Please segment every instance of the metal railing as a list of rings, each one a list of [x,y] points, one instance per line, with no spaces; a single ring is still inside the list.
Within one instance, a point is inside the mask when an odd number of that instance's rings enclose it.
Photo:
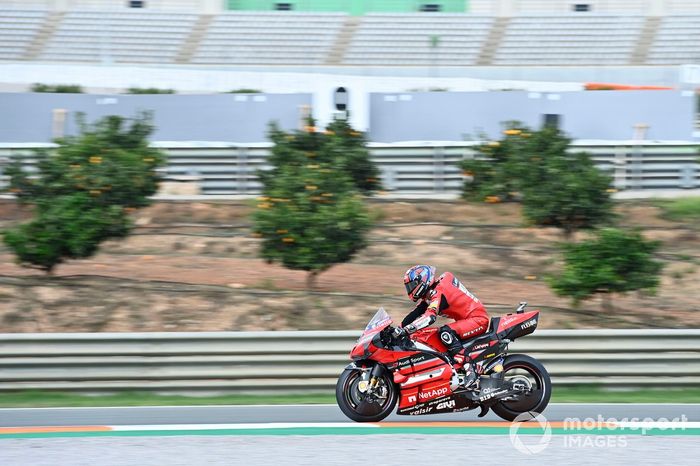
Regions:
[[[572,150],[589,152],[597,166],[613,176],[613,187],[619,190],[632,189],[659,189],[700,188],[700,143],[679,142],[623,141],[588,142],[582,141],[572,144]],[[197,182],[201,194],[258,194],[261,187],[256,175],[257,170],[266,168],[270,147],[267,143],[254,144],[190,143],[156,143],[168,153],[169,163],[164,171],[166,178],[174,181]],[[465,178],[459,165],[460,160],[475,157],[474,142],[419,142],[421,143],[370,144],[371,157],[380,169],[385,190],[411,194],[456,193],[460,191]],[[50,147],[50,144],[0,144],[0,189],[7,180],[2,174],[2,168],[12,155],[21,155],[30,169],[34,166],[33,149],[41,147]]]
[[[172,392],[332,392],[336,379],[349,360],[349,352],[360,332],[356,331],[307,331],[301,332],[132,333],[38,334],[0,334],[0,392],[33,389],[90,392],[111,392],[125,390]],[[613,387],[700,387],[700,330],[542,330],[511,344],[511,353],[523,352],[541,360],[549,370],[556,385],[591,384]]]

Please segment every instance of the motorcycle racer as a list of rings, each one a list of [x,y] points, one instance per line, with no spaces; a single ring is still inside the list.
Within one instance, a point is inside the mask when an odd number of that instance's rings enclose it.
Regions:
[[[411,334],[434,323],[438,314],[456,321],[441,327],[438,331],[440,338],[447,347],[450,356],[455,364],[463,363],[468,360],[461,341],[475,337],[486,332],[490,319],[484,306],[451,272],[446,272],[436,278],[436,268],[429,265],[416,265],[407,270],[404,277],[405,288],[410,299],[419,303],[403,320],[401,326],[394,329],[394,337],[399,338],[404,335]],[[468,363],[466,370],[469,379],[475,378]]]

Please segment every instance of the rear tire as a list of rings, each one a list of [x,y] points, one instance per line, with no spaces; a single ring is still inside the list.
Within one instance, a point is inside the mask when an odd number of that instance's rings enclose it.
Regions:
[[[343,413],[352,420],[358,422],[379,422],[388,416],[394,408],[398,399],[398,390],[390,376],[390,373],[386,372],[381,376],[379,382],[380,386],[386,388],[386,395],[375,402],[369,402],[365,400],[363,394],[359,391],[358,386],[363,370],[350,368],[345,370],[340,376],[336,385],[336,397],[337,403]]]
[[[498,416],[508,421],[513,421],[519,416],[524,413],[528,413],[528,418],[523,420],[529,420],[533,419],[544,411],[550,401],[552,390],[551,379],[545,367],[538,361],[530,356],[519,354],[514,354],[506,357],[503,364],[504,370],[504,378],[509,379],[508,371],[513,372],[517,370],[528,374],[528,378],[532,378],[532,390],[530,394],[522,397],[517,401],[501,401],[493,406],[492,409]]]

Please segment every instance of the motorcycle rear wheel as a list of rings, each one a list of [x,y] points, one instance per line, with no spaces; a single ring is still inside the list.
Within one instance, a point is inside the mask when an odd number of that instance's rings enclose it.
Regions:
[[[378,383],[381,392],[385,392],[383,396],[376,400],[368,400],[360,390],[358,386],[363,372],[361,369],[351,369],[345,369],[340,376],[336,385],[336,398],[338,405],[343,413],[349,418],[357,422],[377,422],[382,420],[390,414],[396,405],[398,398],[398,391],[389,373],[382,374]]]
[[[513,354],[506,357],[504,363],[504,377],[507,381],[511,377],[526,377],[532,384],[530,393],[526,396],[521,396],[519,400],[507,401],[501,401],[490,408],[500,417],[511,422],[517,418],[524,421],[533,419],[544,411],[548,404],[551,397],[552,389],[551,379],[545,367],[534,358],[521,354]]]

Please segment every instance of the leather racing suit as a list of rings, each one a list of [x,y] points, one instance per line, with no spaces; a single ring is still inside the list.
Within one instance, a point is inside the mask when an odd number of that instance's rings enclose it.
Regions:
[[[402,321],[402,325],[409,334],[435,323],[438,314],[455,320],[439,329],[441,339],[448,348],[449,353],[453,357],[462,350],[461,340],[472,338],[486,332],[489,324],[489,317],[483,304],[450,272],[446,272],[441,275],[419,303]]]

